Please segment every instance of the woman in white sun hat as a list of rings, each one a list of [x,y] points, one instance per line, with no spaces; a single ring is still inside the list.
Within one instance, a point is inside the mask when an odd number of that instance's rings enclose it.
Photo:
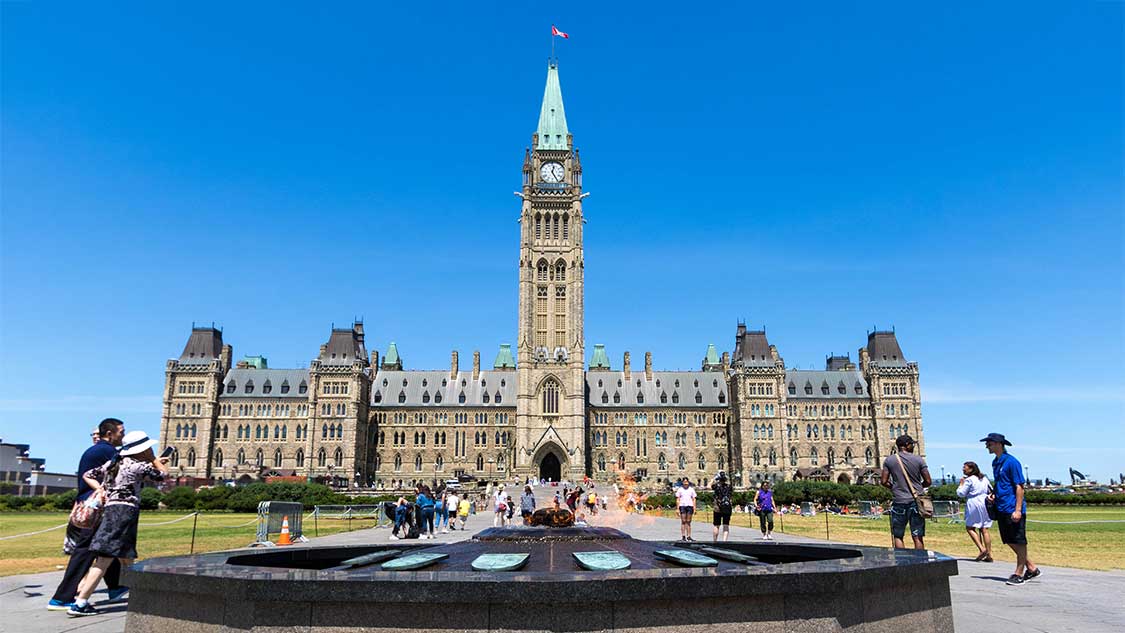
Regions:
[[[156,457],[154,451],[157,441],[150,439],[144,431],[131,431],[126,434],[115,458],[82,474],[84,480],[103,500],[104,510],[89,549],[98,556],[80,584],[75,605],[68,610],[68,615],[77,617],[98,614],[88,600],[114,558],[120,560],[123,566],[129,565],[137,557],[136,546],[140,506],[140,492],[144,481],[161,481],[168,471],[168,457]]]

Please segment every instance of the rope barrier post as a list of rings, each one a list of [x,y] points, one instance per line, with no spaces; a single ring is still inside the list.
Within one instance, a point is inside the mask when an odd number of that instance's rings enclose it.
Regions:
[[[314,508],[313,517],[314,515],[314,532],[315,536],[319,536],[318,523],[319,508]]]
[[[194,513],[193,526],[191,540],[191,544],[189,554],[194,554],[194,546],[196,535],[196,531],[198,519],[198,513]]]
[[[780,523],[780,532],[784,533],[784,520],[785,512],[780,512],[779,510],[778,514]]]
[[[829,516],[830,512],[825,509],[824,514],[825,518],[826,540],[830,540],[829,531]]]

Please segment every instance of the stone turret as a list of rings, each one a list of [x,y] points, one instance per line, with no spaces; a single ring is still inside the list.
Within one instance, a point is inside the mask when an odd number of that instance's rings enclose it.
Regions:
[[[450,378],[454,380],[459,372],[459,358],[457,349],[451,352]]]
[[[645,380],[651,382],[653,379],[652,352],[645,352]]]
[[[480,352],[475,350],[473,353],[472,378],[474,382],[480,379]]]
[[[630,351],[625,351],[623,359],[623,365],[624,379],[627,381],[631,379],[631,362]]]

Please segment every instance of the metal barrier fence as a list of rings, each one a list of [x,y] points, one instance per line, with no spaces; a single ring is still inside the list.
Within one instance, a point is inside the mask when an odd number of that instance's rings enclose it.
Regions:
[[[303,514],[303,504],[297,502],[263,501],[258,505],[257,530],[255,540],[250,546],[271,546],[275,545],[269,540],[269,534],[280,534],[283,523],[288,518],[290,536],[293,541],[307,542],[307,538],[303,536],[302,524]]]
[[[357,519],[375,519],[374,528],[389,527],[394,523],[383,513],[383,504],[373,505],[317,505],[311,514],[314,520],[314,532],[318,534],[318,519],[343,519],[349,521],[349,527],[351,521]]]

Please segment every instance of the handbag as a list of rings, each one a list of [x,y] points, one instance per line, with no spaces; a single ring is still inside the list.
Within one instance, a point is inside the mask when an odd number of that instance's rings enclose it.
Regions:
[[[900,455],[896,451],[895,456],[901,468],[908,487],[916,503],[919,514],[924,518],[932,518],[934,515],[933,499],[928,495],[920,495],[915,492],[913,485],[908,475]]]
[[[997,510],[993,488],[990,481],[988,486],[989,492],[986,496],[985,502],[987,515],[990,520],[997,520],[999,515]]]
[[[103,490],[96,490],[86,501],[76,501],[69,516],[69,523],[74,526],[81,529],[89,529],[94,527],[99,521],[105,505],[105,494]],[[92,506],[90,501],[94,501]]]

